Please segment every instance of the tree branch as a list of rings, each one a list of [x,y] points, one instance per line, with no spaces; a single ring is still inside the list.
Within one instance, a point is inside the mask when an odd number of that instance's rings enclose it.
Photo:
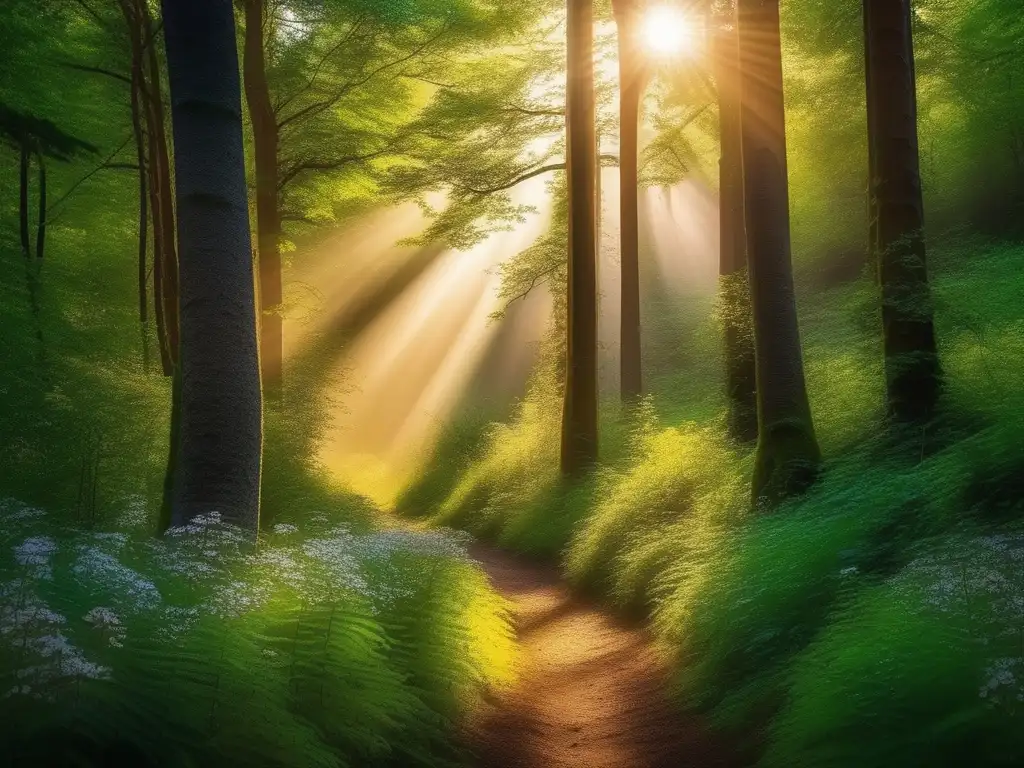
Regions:
[[[126,138],[104,161],[91,171],[74,183],[68,191],[47,208],[47,214],[53,211],[64,201],[83,183],[101,170],[112,166],[111,161],[120,153],[133,137],[130,133]],[[48,223],[52,224],[57,217],[55,216],[50,218]]]
[[[373,159],[384,155],[391,151],[391,147],[362,155],[353,155],[325,160],[321,159],[314,159],[298,162],[286,171],[282,172],[278,185],[278,192],[282,190],[301,173],[311,170],[336,170],[347,165]]]
[[[131,85],[132,81],[128,76],[117,72],[100,67],[75,63],[68,61],[60,61],[56,62],[61,66],[78,71],[103,75]]]
[[[328,50],[319,60],[306,84],[284,99],[275,106],[274,110],[277,114],[296,98],[311,88],[314,84],[327,60],[345,45],[362,25],[365,19],[364,17],[356,20],[348,31],[337,44]]]
[[[566,163],[562,162],[543,166],[522,173],[510,181],[492,187],[480,188],[475,188],[468,185],[453,185],[478,196],[484,196],[509,189],[528,180],[547,173],[566,169]],[[612,167],[617,166],[619,158],[615,155],[603,154],[598,157],[602,167]],[[608,165],[604,165],[606,161]]]
[[[420,54],[444,36],[449,29],[449,24],[446,22],[436,35],[428,39],[407,55],[377,67],[360,79],[347,81],[341,88],[328,98],[314,103],[283,119],[278,122],[278,130],[282,129],[289,124],[311,114],[319,114],[334,105],[349,92],[365,84],[382,72],[408,62]]]
[[[562,265],[556,264],[534,275],[529,285],[525,290],[509,299],[505,303],[501,311],[502,314],[507,311],[510,305],[519,300],[526,298],[532,290],[542,283],[543,279],[548,277],[558,269]]]

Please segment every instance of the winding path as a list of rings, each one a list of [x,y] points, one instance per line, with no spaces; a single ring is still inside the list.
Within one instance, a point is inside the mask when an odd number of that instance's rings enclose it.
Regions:
[[[643,632],[616,620],[570,593],[554,569],[542,567],[478,543],[470,550],[488,574],[495,588],[514,603],[515,625],[523,656],[520,679],[513,688],[488,700],[467,727],[468,746],[477,757],[476,768],[725,768],[732,765],[699,723],[680,714],[666,698],[667,671],[656,656]]]

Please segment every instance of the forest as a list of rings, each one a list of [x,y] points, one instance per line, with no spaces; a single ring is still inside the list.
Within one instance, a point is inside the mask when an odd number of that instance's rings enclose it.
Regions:
[[[1024,8],[1014,0],[5,0],[0,1],[0,766],[70,768],[947,768],[1024,766]]]

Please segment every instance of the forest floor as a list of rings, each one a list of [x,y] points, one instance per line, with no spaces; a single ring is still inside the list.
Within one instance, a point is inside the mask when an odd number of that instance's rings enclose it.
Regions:
[[[495,589],[513,602],[513,619],[523,659],[516,685],[489,698],[468,724],[465,736],[480,768],[725,768],[733,764],[701,723],[680,713],[667,696],[668,671],[642,630],[614,618],[569,590],[555,569],[535,564],[480,543],[469,550],[488,574]]]

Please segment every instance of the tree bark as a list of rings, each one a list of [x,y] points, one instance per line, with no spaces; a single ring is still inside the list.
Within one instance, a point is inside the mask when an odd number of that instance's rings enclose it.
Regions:
[[[875,182],[877,175],[877,164],[872,136],[877,135],[877,126],[875,121],[876,111],[873,82],[874,74],[872,64],[871,35],[868,26],[868,14],[866,8],[863,13],[866,102],[866,111],[868,126],[868,141],[867,145],[868,165],[867,188],[868,244],[868,262],[874,270],[874,277],[877,283],[879,276],[879,269],[877,249],[878,235],[877,206],[875,196]]]
[[[138,226],[137,268],[138,304],[141,345],[144,371],[149,372],[147,265],[148,211],[147,164],[145,134],[143,126],[141,82],[143,77],[142,63],[140,53],[133,47],[131,73],[131,116],[137,156],[139,208]]]
[[[46,170],[44,156],[42,151],[37,151],[36,155],[38,166],[38,216],[36,234],[36,258],[41,260],[44,256],[45,244],[46,222],[47,189],[46,182]]]
[[[715,35],[714,63],[718,94],[720,130],[719,195],[720,223],[720,279],[719,302],[722,316],[729,432],[739,442],[751,442],[757,439],[756,375],[744,215],[742,153],[740,115],[739,58],[735,11],[720,18]]]
[[[942,386],[942,376],[935,335],[923,229],[923,199],[920,176],[911,6],[909,0],[865,0],[866,73],[869,123],[869,154],[872,164],[872,193],[877,221],[872,233],[881,283],[884,350],[888,408],[896,423],[924,425],[934,417]]]
[[[561,470],[565,476],[577,476],[596,463],[598,451],[597,395],[596,165],[596,124],[593,53],[593,0],[568,0],[567,39],[567,157],[569,224],[567,300],[567,362],[562,421]]]
[[[256,530],[258,526],[262,435],[262,413],[254,283],[242,133],[241,94],[231,0],[162,0],[171,93],[178,222],[181,324],[180,407],[172,512],[173,523],[185,523],[201,514],[218,511],[225,520]]]
[[[30,150],[27,138],[23,138],[20,148],[19,197],[19,213],[20,237],[23,254],[27,258],[31,256],[31,250],[29,228],[29,188]]]
[[[806,390],[792,272],[784,108],[778,0],[738,0],[741,100],[741,138],[744,174],[744,200],[755,344],[758,416],[758,439],[753,486],[753,501],[772,504],[806,489],[817,477],[821,456],[814,432]]]
[[[158,333],[162,334],[161,344],[165,375],[171,376],[178,362],[180,341],[179,318],[179,272],[175,234],[174,198],[172,189],[170,156],[167,141],[159,62],[154,38],[156,33],[147,3],[143,0],[133,0],[141,38],[141,47],[145,56],[148,77],[144,80],[149,141],[150,181],[154,229],[154,261],[159,260],[161,278],[159,292],[154,279],[154,302],[159,304]]]
[[[622,402],[627,405],[635,404],[643,394],[642,377],[638,210],[638,143],[640,108],[644,83],[644,70],[638,45],[638,15],[640,10],[636,0],[615,0],[614,7],[618,29],[620,93],[620,241],[621,287],[620,330],[620,391]]]
[[[264,40],[265,0],[244,0],[245,30],[243,63],[245,94],[253,132],[256,182],[257,239],[259,262],[260,349],[264,391],[269,398],[279,399],[283,382],[283,326],[280,306],[283,300],[282,269],[279,241],[280,232],[278,154],[279,132],[267,79]]]

